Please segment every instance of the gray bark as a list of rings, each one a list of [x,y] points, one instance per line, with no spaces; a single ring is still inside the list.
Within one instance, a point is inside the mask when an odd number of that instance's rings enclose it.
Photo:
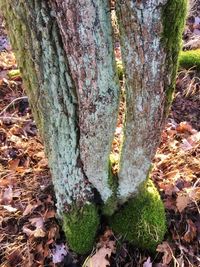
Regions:
[[[159,142],[161,133],[166,117],[170,95],[169,91],[173,91],[177,63],[178,53],[180,46],[180,41],[183,25],[186,1],[182,1],[178,4],[174,2],[165,0],[137,1],[127,0],[117,4],[117,11],[120,28],[120,34],[122,50],[122,56],[125,68],[126,92],[126,119],[124,139],[119,176],[119,198],[122,203],[132,196],[137,192],[138,187],[147,177],[149,168]],[[163,32],[166,31],[164,23],[164,10],[166,3],[173,12],[168,14],[168,19],[171,24],[168,30],[173,37],[175,30],[177,37],[173,40],[167,38],[168,47],[163,40],[167,37],[163,36]],[[176,15],[178,21],[180,12],[178,9],[179,4],[183,6],[182,20],[179,21],[180,25],[177,26],[176,19]],[[174,42],[172,50],[170,42]]]
[[[83,164],[83,168],[89,180],[99,191],[104,202],[110,197],[112,193],[108,185],[109,156],[117,119],[119,96],[119,86],[115,66],[111,24],[108,0],[88,1],[82,0],[78,1],[62,0],[52,1],[53,8],[63,39],[64,47],[67,57],[71,74],[75,84],[78,96],[80,136],[80,154]]]
[[[107,1],[76,1],[76,5],[71,1],[50,1],[54,9],[50,8],[48,1],[34,0],[30,1],[0,1],[7,23],[11,40],[24,80],[34,115],[39,129],[43,138],[55,189],[59,214],[69,209],[71,204],[83,205],[84,202],[89,201],[93,198],[93,188],[97,187],[104,201],[112,194],[108,184],[108,161],[117,115],[119,87],[116,77],[113,55],[113,49],[109,16]],[[63,39],[61,40],[60,29]]]

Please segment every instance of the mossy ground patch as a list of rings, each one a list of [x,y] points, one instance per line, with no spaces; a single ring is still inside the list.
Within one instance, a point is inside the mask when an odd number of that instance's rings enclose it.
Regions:
[[[192,68],[197,70],[200,71],[200,49],[196,49],[198,50],[182,51],[181,52],[179,56],[179,68],[188,69]]]

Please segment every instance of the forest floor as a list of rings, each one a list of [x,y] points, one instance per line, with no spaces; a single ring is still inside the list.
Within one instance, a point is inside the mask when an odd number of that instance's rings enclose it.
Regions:
[[[51,178],[44,152],[43,145],[38,134],[24,90],[21,77],[17,70],[17,65],[1,21],[0,22],[0,166],[0,267],[9,267],[70,266],[93,266],[134,267],[139,266],[143,267],[192,266],[196,267],[200,266],[200,138],[200,75],[194,70],[181,70],[178,75],[175,96],[169,116],[162,134],[161,143],[154,160],[153,169],[151,176],[161,194],[166,210],[168,231],[163,242],[157,248],[157,255],[152,255],[146,251],[142,251],[123,241],[120,237],[114,236],[111,230],[103,226],[91,255],[81,256],[76,255],[69,250],[61,228],[56,216],[55,200]],[[117,154],[123,120],[119,119],[113,149]],[[122,103],[121,114],[124,107]]]

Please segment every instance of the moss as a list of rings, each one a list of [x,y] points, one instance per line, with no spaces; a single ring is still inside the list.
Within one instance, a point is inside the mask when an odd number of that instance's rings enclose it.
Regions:
[[[124,68],[122,62],[123,61],[117,60],[116,59],[117,72],[119,80],[123,80],[124,72]]]
[[[7,76],[11,79],[17,78],[15,77],[20,77],[21,75],[20,70],[18,69],[14,69],[16,70],[10,70],[7,75],[9,75]]]
[[[179,68],[189,69],[192,68],[197,69],[199,72],[200,68],[200,49],[196,49],[198,50],[185,51],[181,51],[180,55],[179,56]]]
[[[173,94],[175,86],[176,75],[178,66],[178,58],[179,52],[181,48],[182,42],[182,35],[184,27],[187,10],[187,0],[168,0],[166,5],[162,8],[162,22],[163,26],[162,41],[167,57],[166,59],[167,73],[169,73],[171,78],[170,84],[168,84],[168,78],[167,76],[165,82],[166,100],[165,113],[167,113],[170,106],[173,98]]]
[[[65,213],[63,216],[63,229],[65,233],[71,249],[76,252],[80,254],[84,254],[90,251],[92,248],[99,223],[99,217],[97,209],[94,205],[90,204],[86,204],[86,205],[81,208],[82,209],[74,208],[69,214]]]
[[[162,241],[166,231],[166,220],[164,208],[163,204],[160,198],[159,194],[152,181],[148,180],[147,182],[143,183],[139,190],[139,192],[137,196],[130,200],[117,213],[113,215],[110,221],[111,226],[114,231],[115,232],[122,235],[125,239],[129,241],[136,246],[143,249],[147,249],[151,251],[155,251],[157,245]]]
[[[109,216],[113,214],[117,208],[117,196],[118,180],[117,173],[114,173],[113,170],[113,166],[119,164],[119,157],[115,156],[112,154],[110,154],[109,163],[109,172],[108,183],[109,187],[112,191],[112,195],[106,202],[102,208],[102,213],[105,215]]]

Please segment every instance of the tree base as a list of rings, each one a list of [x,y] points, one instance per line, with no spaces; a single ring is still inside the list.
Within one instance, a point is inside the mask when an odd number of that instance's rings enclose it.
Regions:
[[[78,208],[74,208],[71,212],[67,214],[65,213],[63,216],[63,229],[65,233],[66,237],[71,249],[77,253],[82,254],[89,252],[92,248],[97,230],[99,223],[99,217],[97,209],[94,205],[90,204],[86,204],[85,206],[79,209]]]
[[[141,187],[137,196],[132,199],[121,208],[121,210],[115,213],[110,220],[111,228],[117,233],[122,235],[126,240],[130,242],[134,245],[140,248],[149,250],[154,252],[157,246],[163,239],[166,232],[166,220],[164,206],[159,194],[152,181],[148,180],[147,182],[143,183]]]

